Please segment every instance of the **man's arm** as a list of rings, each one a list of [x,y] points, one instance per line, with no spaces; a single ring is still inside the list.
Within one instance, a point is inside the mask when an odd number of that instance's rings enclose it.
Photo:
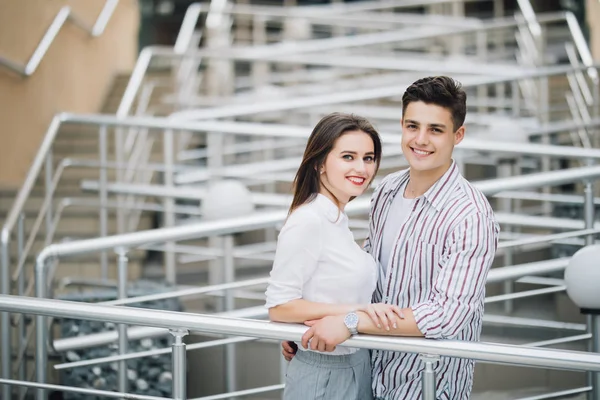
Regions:
[[[492,220],[482,215],[478,214],[466,219],[451,235],[447,243],[446,259],[427,301],[402,309],[405,318],[397,322],[397,327],[389,330],[379,329],[370,322],[366,314],[360,313],[358,331],[367,334],[402,336],[421,336],[438,339],[455,337],[475,316],[483,314],[483,305],[487,275],[495,255],[498,238],[498,225]],[[303,344],[312,339],[311,345],[315,342],[317,346],[324,343],[323,348],[332,349],[350,337],[350,333],[344,330],[343,317],[334,316],[325,318],[312,325],[303,337]]]
[[[443,339],[453,339],[476,318],[481,318],[483,312],[487,275],[494,259],[497,246],[499,229],[494,220],[484,215],[477,213],[467,218],[452,231],[446,241],[443,265],[435,281],[427,301],[412,306],[413,315],[416,325],[426,338]]]

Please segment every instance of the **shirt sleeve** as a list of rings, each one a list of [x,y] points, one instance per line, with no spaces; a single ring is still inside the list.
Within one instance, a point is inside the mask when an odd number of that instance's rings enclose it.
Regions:
[[[499,230],[498,224],[492,219],[481,214],[476,214],[463,221],[452,233],[446,243],[446,249],[443,256],[443,266],[434,283],[432,293],[427,301],[417,304],[412,307],[417,326],[426,338],[441,339],[453,339],[477,318],[482,318],[484,306],[485,288],[488,273],[493,261],[497,247]],[[479,332],[473,332],[469,335],[473,340],[478,337]]]
[[[377,210],[374,209],[374,205],[376,204],[376,199],[378,199],[390,176],[391,175],[386,175],[375,189],[371,197],[370,201],[369,220],[367,237],[363,244],[363,250],[371,255],[372,247],[372,235],[375,230],[374,227],[374,223],[375,219],[374,216]]]
[[[310,279],[317,268],[319,256],[321,249],[321,221],[318,215],[302,210],[296,210],[287,220],[278,237],[275,259],[266,290],[266,308],[271,308],[302,297],[304,284]]]

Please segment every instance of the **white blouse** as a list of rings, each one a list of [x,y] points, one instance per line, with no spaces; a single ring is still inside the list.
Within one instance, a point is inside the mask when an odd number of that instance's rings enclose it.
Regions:
[[[371,298],[377,282],[377,268],[374,259],[357,244],[348,226],[348,217],[325,195],[318,194],[315,200],[296,209],[288,218],[279,235],[275,258],[266,293],[266,307],[270,308],[297,299],[303,299],[308,301],[335,304],[366,304],[371,302]],[[357,350],[345,347],[338,347],[332,354],[348,354]]]

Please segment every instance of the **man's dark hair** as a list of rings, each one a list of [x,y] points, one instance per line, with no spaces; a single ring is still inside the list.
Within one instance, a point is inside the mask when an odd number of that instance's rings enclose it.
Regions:
[[[402,104],[403,116],[405,113],[408,105],[412,102],[416,102],[421,101],[427,104],[434,104],[448,109],[451,113],[455,131],[464,124],[466,113],[466,100],[467,96],[460,83],[452,78],[445,76],[436,76],[423,78],[416,81],[407,88],[402,98]]]

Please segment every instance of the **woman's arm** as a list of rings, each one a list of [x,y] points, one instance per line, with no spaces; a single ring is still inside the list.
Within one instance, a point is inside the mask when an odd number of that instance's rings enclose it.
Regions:
[[[313,302],[302,299],[296,299],[283,304],[278,305],[269,309],[269,314],[270,320],[275,322],[298,323],[304,323],[305,321],[324,318],[324,317],[334,315],[344,315],[352,311],[365,310],[365,305],[351,304],[333,304]]]

